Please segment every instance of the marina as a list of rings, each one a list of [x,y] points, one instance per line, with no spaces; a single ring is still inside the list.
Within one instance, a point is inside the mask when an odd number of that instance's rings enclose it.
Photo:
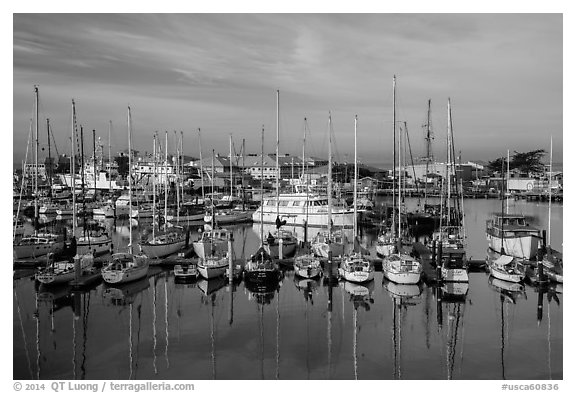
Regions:
[[[563,379],[563,295],[562,284],[532,285],[524,283],[519,286],[489,277],[485,270],[470,271],[468,283],[401,285],[386,280],[377,264],[372,282],[361,284],[329,278],[328,265],[324,262],[323,276],[311,279],[297,277],[293,269],[282,268],[282,277],[277,283],[252,285],[241,279],[231,283],[223,277],[206,280],[200,277],[180,280],[170,267],[150,267],[146,278],[112,288],[100,280],[78,290],[68,286],[47,287],[35,283],[30,269],[15,270],[13,307],[14,379],[139,379],[457,379]],[[468,253],[472,259],[485,259],[487,246],[484,230],[485,218],[499,207],[499,200],[474,200],[464,205],[468,223]],[[240,264],[259,248],[259,223],[229,227],[234,237],[234,252]],[[546,222],[547,205],[518,201],[516,207],[539,224]],[[552,247],[561,249],[562,206],[552,205]],[[125,232],[127,221],[108,219],[115,248],[122,249],[127,243]],[[375,260],[376,233],[364,230],[360,241]],[[293,227],[298,237],[303,236],[303,228]],[[137,225],[134,229],[136,235],[143,229]],[[376,199],[376,205],[387,202],[383,199]],[[418,202],[409,198],[408,205]]]
[[[425,381],[470,380],[564,381],[563,284],[564,172],[562,106],[563,14],[387,14],[107,14],[14,14],[12,252],[13,276],[12,379],[26,381],[249,380],[396,380]],[[530,390],[557,389],[560,383],[530,385]],[[331,383],[341,391],[363,387]],[[463,385],[443,383],[440,389],[461,389]],[[498,388],[515,390],[519,385],[498,384]],[[241,388],[259,389],[257,382]]]

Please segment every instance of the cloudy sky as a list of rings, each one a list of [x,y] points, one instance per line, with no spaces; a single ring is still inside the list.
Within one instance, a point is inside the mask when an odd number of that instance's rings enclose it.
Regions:
[[[213,149],[227,155],[230,132],[238,146],[245,137],[249,152],[259,152],[260,127],[265,126],[267,150],[273,151],[275,143],[276,89],[280,90],[280,112],[281,152],[300,154],[305,116],[310,130],[308,150],[313,155],[326,155],[328,111],[332,113],[336,150],[340,159],[353,158],[353,116],[359,116],[358,147],[361,160],[368,163],[390,162],[392,133],[392,76],[397,75],[397,120],[407,123],[415,156],[424,155],[423,129],[428,99],[432,99],[432,120],[435,156],[444,158],[446,130],[446,101],[451,97],[456,148],[462,151],[462,160],[491,160],[506,153],[506,149],[524,151],[549,147],[550,134],[554,137],[556,162],[562,161],[562,14],[248,14],[122,14],[15,14],[13,21],[13,103],[13,160],[18,163],[23,159],[33,108],[33,84],[40,85],[41,143],[46,144],[45,118],[50,118],[59,152],[68,152],[72,97],[77,103],[78,122],[87,130],[95,129],[107,144],[108,122],[113,121],[113,152],[127,147],[127,105],[132,107],[134,148],[151,152],[153,131],[184,131],[185,154],[198,156],[198,128],[202,129],[203,154],[207,155]]]

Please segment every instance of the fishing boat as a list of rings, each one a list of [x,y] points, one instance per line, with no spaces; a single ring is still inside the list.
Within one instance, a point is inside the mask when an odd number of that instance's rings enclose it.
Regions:
[[[293,232],[279,228],[273,233],[269,232],[264,244],[267,253],[274,259],[280,259],[280,255],[282,254],[282,259],[286,258],[290,258],[295,255],[297,248],[297,239]]]
[[[227,225],[241,223],[252,222],[252,211],[248,211],[237,208],[232,209],[227,209],[221,210],[207,211],[203,218],[204,222],[209,223],[214,222],[218,225]]]
[[[360,253],[355,253],[343,257],[338,270],[339,277],[354,283],[364,283],[373,280],[374,276],[374,266]]]
[[[230,235],[230,231],[226,229],[217,228],[219,229],[212,229],[203,232],[199,240],[192,243],[194,251],[198,257],[202,259],[217,253],[225,252],[227,249],[227,240]]]
[[[518,262],[517,258],[507,255],[501,255],[500,257],[492,261],[486,261],[491,275],[496,278],[505,281],[517,283],[522,282],[526,274],[525,266]]]
[[[294,271],[296,276],[306,279],[310,279],[318,277],[322,274],[322,269],[320,261],[316,255],[310,253],[297,256],[294,259]]]
[[[226,255],[222,256],[221,252],[220,255],[209,255],[203,258],[199,258],[197,266],[198,273],[205,279],[208,280],[219,277],[223,276],[229,264],[228,256]]]
[[[530,260],[536,256],[542,238],[538,229],[527,224],[526,219],[522,214],[516,214],[496,213],[492,219],[487,220],[486,229],[486,234],[489,246],[492,250],[514,257]]]
[[[333,257],[339,257],[343,255],[345,250],[345,246],[347,242],[345,234],[340,230],[335,230],[330,232],[326,231],[318,232],[312,242],[311,247],[315,255],[322,258],[328,258],[329,253],[330,251]]]
[[[267,252],[264,247],[261,246],[251,258],[246,263],[244,267],[244,278],[246,282],[254,283],[258,283],[272,281],[278,281],[280,278],[280,271],[278,266]]]

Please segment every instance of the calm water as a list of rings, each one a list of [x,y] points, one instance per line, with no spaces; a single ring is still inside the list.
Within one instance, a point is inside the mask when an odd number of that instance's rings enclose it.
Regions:
[[[241,283],[231,288],[225,280],[199,281],[189,284],[175,283],[172,271],[155,268],[147,279],[119,288],[111,288],[101,284],[85,292],[71,292],[66,289],[47,290],[37,287],[24,270],[15,272],[13,305],[14,379],[413,379],[561,379],[563,375],[562,288],[558,285],[540,293],[528,285],[523,292],[514,293],[505,291],[485,273],[471,273],[466,298],[451,300],[438,296],[437,289],[424,286],[407,288],[390,284],[378,271],[372,284],[361,286],[341,282],[331,286],[321,280],[299,280],[288,270],[279,286],[254,294]],[[465,204],[469,256],[483,260],[486,250],[484,227],[489,213],[501,210],[498,200],[466,200]],[[260,226],[252,224],[234,227],[236,257],[247,256],[257,248]],[[510,209],[533,217],[535,224],[545,229],[548,222],[548,204],[517,202]],[[552,204],[552,246],[558,250],[562,244],[562,205]],[[115,248],[120,249],[127,243],[128,223],[119,221],[114,231]],[[363,244],[374,247],[376,234],[364,232]],[[538,317],[539,296],[543,303],[541,321]]]

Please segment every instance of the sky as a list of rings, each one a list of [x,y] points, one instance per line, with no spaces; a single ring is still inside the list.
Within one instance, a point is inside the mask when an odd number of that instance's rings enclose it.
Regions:
[[[49,117],[59,153],[69,153],[71,100],[75,99],[78,121],[84,127],[86,147],[92,147],[92,129],[107,146],[108,124],[112,121],[112,152],[127,148],[127,106],[131,107],[134,149],[152,151],[152,133],[169,131],[169,147],[173,149],[174,130],[184,133],[184,154],[199,157],[198,128],[202,129],[202,147],[205,157],[213,150],[228,155],[230,133],[237,149],[245,138],[248,152],[260,152],[260,131],[264,126],[266,151],[274,152],[276,140],[276,90],[280,91],[280,153],[301,154],[305,121],[307,117],[307,155],[327,157],[328,116],[331,112],[336,159],[353,161],[354,115],[358,116],[357,140],[359,160],[366,163],[389,163],[392,159],[392,79],[396,75],[396,103],[397,121],[408,126],[413,156],[424,156],[424,127],[430,98],[434,155],[440,160],[445,159],[447,122],[447,99],[451,100],[455,149],[462,152],[462,160],[493,160],[509,151],[549,150],[551,135],[554,141],[554,162],[562,162],[563,86],[563,15],[555,14],[13,14],[13,162],[23,161],[34,107],[33,85],[40,86],[40,144],[46,146],[45,119]]]

